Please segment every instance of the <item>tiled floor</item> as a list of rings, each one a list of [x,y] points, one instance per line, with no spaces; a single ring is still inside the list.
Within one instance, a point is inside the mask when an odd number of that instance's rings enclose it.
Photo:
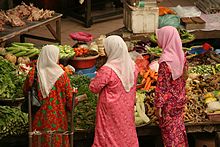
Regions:
[[[90,33],[94,36],[94,38],[98,37],[99,35],[108,33],[118,29],[124,26],[123,23],[123,18],[120,18],[106,21],[93,24],[90,28],[85,28],[83,24],[79,22],[70,17],[69,17],[62,19],[62,25],[61,32],[62,40],[62,44],[66,44],[71,45],[73,44],[73,41],[70,39],[69,34],[72,32],[84,31]],[[185,6],[193,5],[193,4],[195,0],[165,0],[158,5],[160,6],[173,7],[178,5]],[[45,27],[42,27],[37,29],[30,33],[35,34],[50,37],[52,36]],[[49,42],[44,42],[40,41],[32,40],[27,39],[26,42],[33,42],[37,44],[45,44]],[[17,38],[13,39],[16,40],[17,40]],[[52,25],[55,26],[55,24]]]

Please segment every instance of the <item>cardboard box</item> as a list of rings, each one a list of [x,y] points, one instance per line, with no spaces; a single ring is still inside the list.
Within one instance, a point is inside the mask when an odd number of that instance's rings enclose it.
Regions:
[[[181,18],[181,21],[184,26],[185,26],[186,30],[202,29],[206,28],[205,27],[206,22],[202,19],[199,17],[185,17]]]
[[[125,2],[124,5],[124,15],[123,19],[125,27],[130,31],[131,31],[134,33],[149,33],[156,32],[154,31],[158,28],[159,14],[159,8],[157,7],[146,7],[140,8],[138,7],[134,7]]]

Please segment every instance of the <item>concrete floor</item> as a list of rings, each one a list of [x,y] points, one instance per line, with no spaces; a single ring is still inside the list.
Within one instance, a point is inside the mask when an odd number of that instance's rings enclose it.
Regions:
[[[113,31],[118,29],[124,26],[123,23],[123,18],[120,18],[106,21],[93,24],[90,28],[85,28],[83,24],[83,23],[80,22],[70,17],[66,17],[68,18],[62,18],[61,24],[62,22],[61,32],[62,40],[62,44],[73,45],[73,42],[69,35],[71,32],[75,32],[82,31],[90,33],[96,38],[102,34],[106,34]],[[195,0],[165,0],[159,4],[159,6],[174,7],[178,5],[185,6],[192,6]],[[29,33],[39,35],[47,37],[52,37],[52,36],[49,32],[46,27],[41,27]],[[38,40],[27,39],[26,42],[32,42],[38,44],[49,44],[49,42],[38,41]],[[10,42],[13,41],[18,40],[18,37],[17,37],[12,40],[10,40]],[[53,28],[55,25],[56,24],[52,24]]]

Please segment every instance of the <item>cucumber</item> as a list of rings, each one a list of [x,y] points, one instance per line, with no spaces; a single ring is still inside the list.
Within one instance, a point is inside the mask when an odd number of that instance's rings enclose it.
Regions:
[[[38,52],[38,49],[32,49],[28,51],[25,55],[26,56],[30,55],[36,52]]]
[[[19,53],[20,51],[21,50],[17,48],[17,49],[12,50],[8,50],[7,52],[13,54]]]
[[[23,43],[16,42],[12,43],[12,46],[21,46],[31,48],[35,47],[34,46],[34,44],[30,43]]]
[[[36,51],[31,54],[27,55],[28,58],[29,56],[29,58],[39,54],[39,53],[40,52]]]
[[[14,56],[20,57],[25,55],[27,51],[22,51],[13,55],[16,55]]]

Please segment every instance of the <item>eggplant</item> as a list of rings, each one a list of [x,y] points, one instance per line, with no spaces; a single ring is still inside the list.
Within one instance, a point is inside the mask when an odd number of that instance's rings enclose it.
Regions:
[[[135,51],[139,53],[143,53],[146,52],[146,48],[142,46],[136,46],[132,49]]]

